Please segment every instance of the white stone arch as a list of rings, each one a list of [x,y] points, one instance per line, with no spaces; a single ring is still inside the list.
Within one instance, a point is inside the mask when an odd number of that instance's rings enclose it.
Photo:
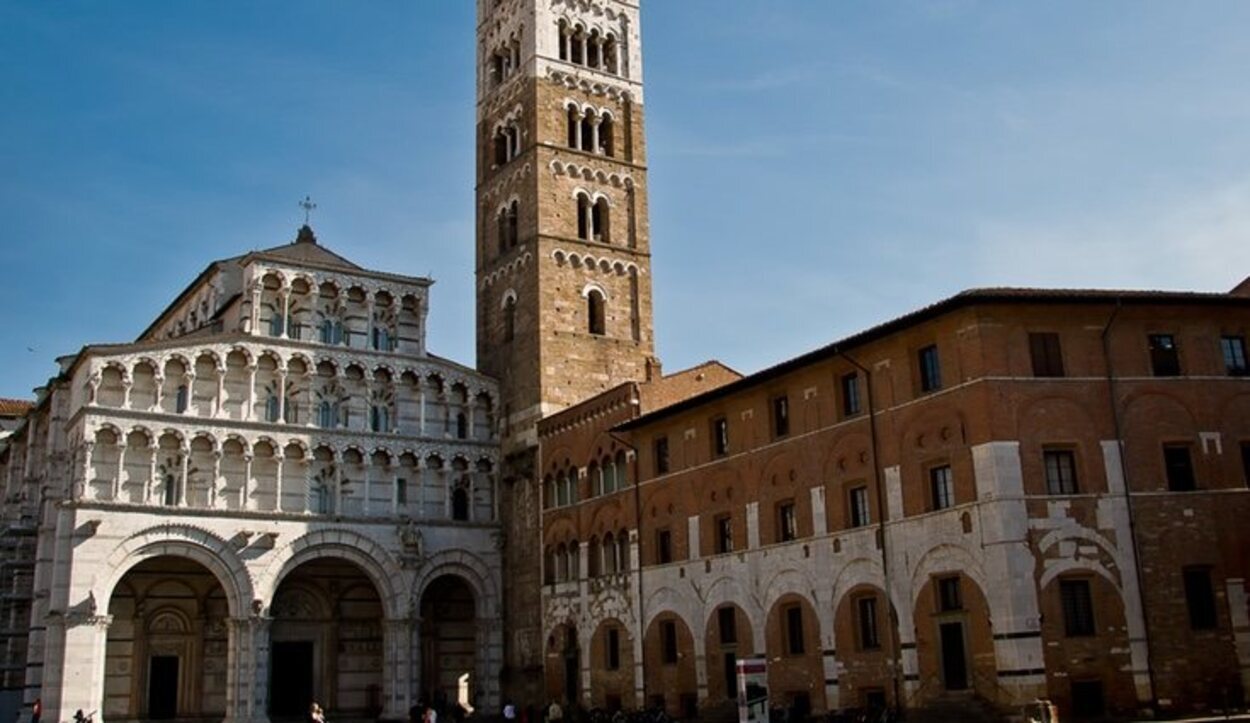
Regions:
[[[841,604],[843,598],[852,590],[861,585],[870,586],[884,590],[885,586],[883,570],[879,560],[866,557],[860,557],[850,561],[843,566],[834,580],[832,588],[832,602],[835,609]]]
[[[793,594],[797,595],[816,608],[818,604],[818,595],[810,578],[800,570],[793,568],[781,570],[772,575],[763,586],[768,591],[763,601],[762,608],[765,613],[771,610],[780,598],[788,594]]]
[[[351,530],[331,528],[309,532],[276,551],[272,562],[257,576],[256,589],[257,599],[265,601],[266,606],[271,603],[281,582],[294,570],[304,563],[319,559],[332,558],[344,560],[356,564],[374,584],[382,603],[386,619],[403,618],[396,581],[400,567],[387,550],[371,539]]]
[[[509,288],[501,295],[500,309],[506,309],[509,303],[510,302],[516,304],[518,300],[518,296],[513,288]]]
[[[1121,597],[1121,605],[1125,604],[1123,589],[1118,578],[1102,564],[1095,560],[1051,560],[1052,564],[1047,565],[1038,583],[1038,591],[1043,590],[1058,577],[1076,571],[1083,571],[1092,572],[1106,579]]]
[[[611,298],[606,290],[600,284],[593,282],[589,282],[584,286],[580,292],[581,298],[588,299],[591,291],[598,291],[602,296],[605,302],[606,303],[611,301]]]
[[[189,525],[168,524],[148,528],[136,533],[117,545],[107,556],[97,575],[90,583],[90,590],[101,592],[100,605],[105,611],[118,583],[134,566],[148,559],[163,556],[174,556],[192,560],[202,565],[215,576],[225,592],[231,618],[245,618],[252,612],[255,587],[246,566],[227,542],[207,530]]]
[[[690,601],[694,599],[689,593],[684,595],[668,585],[652,591],[647,599],[646,608],[646,618],[641,627],[644,635],[656,618],[663,614],[670,613],[680,618],[688,630],[695,631],[690,622],[698,616],[693,613]]]
[[[427,559],[413,582],[411,602],[413,609],[419,610],[420,604],[430,584],[439,578],[448,575],[460,577],[475,594],[476,614],[479,619],[496,620],[501,614],[497,583],[490,567],[480,558],[465,550],[445,550],[434,554]]]
[[[713,581],[704,597],[702,624],[699,634],[703,635],[712,623],[712,617],[717,614],[717,609],[730,604],[737,606],[745,614],[750,625],[753,642],[756,649],[762,651],[764,645],[766,629],[766,609],[762,609],[757,598],[749,592],[738,577],[724,576]]]
[[[958,572],[964,574],[976,584],[991,605],[991,616],[1002,611],[994,609],[993,603],[995,596],[991,594],[982,566],[977,555],[962,546],[945,542],[932,547],[923,554],[913,567],[910,582],[910,602],[913,608],[917,605],[920,592],[932,575],[945,572]]]

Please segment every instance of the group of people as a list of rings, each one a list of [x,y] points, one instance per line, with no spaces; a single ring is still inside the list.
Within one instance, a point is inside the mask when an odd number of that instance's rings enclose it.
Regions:
[[[505,723],[554,723],[563,723],[564,715],[563,710],[557,701],[553,700],[546,708],[541,711],[532,706],[520,707],[516,706],[511,699],[507,699],[501,713]]]

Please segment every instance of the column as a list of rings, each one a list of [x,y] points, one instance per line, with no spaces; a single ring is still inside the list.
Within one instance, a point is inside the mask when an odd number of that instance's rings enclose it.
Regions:
[[[164,392],[163,385],[165,380],[163,376],[159,374],[154,375],[153,381],[155,386],[154,405],[152,411],[159,412],[162,410],[162,405]]]
[[[261,303],[261,286],[259,282],[253,284],[251,297],[250,322],[249,334],[256,335],[260,332],[258,330],[259,324],[259,315]]]
[[[194,387],[194,383],[196,376],[194,372],[188,372],[183,375],[183,383],[186,389],[186,407],[181,413],[189,415],[194,415],[198,414],[198,410],[195,405],[193,391]]]
[[[286,415],[285,416],[286,398],[286,372],[280,369],[276,372],[277,386],[278,411],[276,423],[285,423]]]
[[[241,487],[242,498],[240,501],[240,509],[254,509],[251,492],[253,488],[252,477],[252,465],[254,457],[250,450],[246,450],[243,457],[245,463],[244,478]]]
[[[419,391],[419,427],[418,436],[426,436],[426,403],[425,380],[420,380],[418,385]]]
[[[370,512],[371,478],[372,461],[369,455],[363,459],[364,475],[365,473],[363,489],[362,514],[368,516]]]
[[[706,700],[708,696],[707,667],[706,654],[706,638],[700,631],[691,629],[695,658],[697,700],[701,701]],[[697,626],[698,617],[690,618]]]
[[[586,233],[586,240],[595,240],[595,235],[597,230],[594,224],[594,214],[595,202],[588,199],[583,211]]]
[[[80,484],[75,486],[73,498],[80,499],[84,498],[91,478],[91,468],[94,445],[96,444],[92,441],[87,441],[83,443],[82,475]],[[30,458],[30,454],[28,449],[28,458]]]
[[[581,121],[582,119],[580,113],[576,113],[575,116],[574,128],[575,132],[575,149],[579,151],[582,147],[582,129],[583,125]]]
[[[398,516],[398,507],[399,503],[398,494],[398,478],[395,473],[393,465],[388,465],[387,470],[387,479],[391,481],[391,514],[394,518]]]
[[[248,392],[246,400],[246,408],[243,417],[246,420],[254,420],[255,416],[254,407],[255,407],[256,383],[256,377],[257,367],[254,363],[248,365],[248,384],[247,386]]]
[[[219,499],[219,490],[221,482],[221,462],[223,454],[221,450],[218,449],[213,451],[213,459],[212,480],[210,486],[208,504],[210,508],[217,508]]]
[[[476,657],[477,677],[481,698],[473,702],[487,711],[498,711],[502,704],[499,682],[503,661],[503,633],[501,620],[494,617],[481,617],[476,620],[477,636]],[[588,661],[590,657],[588,649],[582,657],[582,661]]]
[[[341,454],[336,451],[335,456],[334,479],[334,488],[333,493],[335,497],[332,508],[330,512],[337,515],[341,515],[343,499],[342,490],[343,486],[342,481],[342,466],[343,462]]]
[[[299,511],[306,514],[310,512],[310,507],[309,503],[313,486],[313,460],[311,449],[304,459],[305,472],[304,476],[305,488],[302,507]]]
[[[424,459],[418,457],[414,466],[414,484],[409,494],[408,509],[408,513],[411,515],[412,508],[415,503],[416,509],[415,517],[423,518],[425,514],[424,503],[424,489],[425,463]]]
[[[178,507],[185,507],[187,503],[187,489],[189,482],[189,461],[190,451],[189,447],[180,448],[181,466],[181,476],[176,495],[176,503]]]
[[[152,494],[157,482],[157,462],[159,450],[154,440],[151,447],[151,457],[149,461],[149,474],[147,482],[145,486],[143,500],[144,504],[150,504],[152,499]]]
[[[591,139],[592,153],[599,153],[599,140],[600,124],[595,118],[591,118]]]
[[[274,511],[282,511],[284,461],[283,450],[277,450],[274,457],[276,466]]]
[[[220,417],[224,407],[225,383],[226,373],[226,369],[217,369],[217,378],[216,393],[213,408],[213,417]]]
[[[305,424],[306,427],[315,427],[317,422],[317,413],[315,400],[314,381],[315,370],[311,369],[305,375],[304,381],[306,385],[306,398],[307,412]]]
[[[123,394],[122,409],[131,409],[131,392],[133,384],[132,380],[129,378],[122,378]]]
[[[282,338],[289,339],[290,337],[289,323],[290,303],[290,287],[283,287],[279,293],[281,301],[281,318]]]
[[[374,349],[374,325],[375,299],[373,291],[366,294],[366,305],[367,321],[365,349]]]
[[[123,438],[121,438],[116,445],[118,452],[118,458],[115,478],[111,490],[111,497],[112,501],[120,501],[122,486],[122,481],[124,470],[124,459],[127,446]]]

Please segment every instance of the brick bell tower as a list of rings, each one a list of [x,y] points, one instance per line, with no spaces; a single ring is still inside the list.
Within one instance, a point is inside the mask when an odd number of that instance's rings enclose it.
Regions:
[[[538,419],[627,381],[644,379],[654,354],[644,126],[639,0],[478,0],[477,51],[477,357],[479,370],[500,379],[505,465],[501,499],[507,543],[505,566],[506,689],[519,698],[539,700],[543,647],[540,613],[540,491],[536,456]]]

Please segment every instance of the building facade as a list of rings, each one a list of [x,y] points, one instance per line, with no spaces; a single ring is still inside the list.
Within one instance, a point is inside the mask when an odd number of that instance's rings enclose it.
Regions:
[[[972,291],[674,405],[644,414],[588,414],[583,425],[542,437],[543,460],[554,464],[543,516],[548,690],[587,708],[663,704],[674,714],[732,715],[735,661],[763,655],[774,701],[811,713],[856,707],[1008,709],[1039,697],[1055,700],[1065,716],[1129,715],[1149,708],[1174,715],[1242,703],[1250,682],[1250,621],[1247,604],[1250,543],[1242,522],[1250,513],[1250,387],[1245,354],[1250,322],[1250,282],[1227,294],[1005,290]],[[564,457],[572,436],[595,437],[637,454],[635,467],[606,477],[598,451]],[[613,398],[605,394],[578,407],[591,411]]]
[[[494,428],[499,395],[494,379],[428,353],[424,337],[430,280],[365,270],[321,247],[306,225],[293,243],[211,264],[133,344],[90,346],[61,361],[62,369],[10,443],[4,471],[6,537],[29,543],[29,567],[6,565],[6,589],[27,588],[32,599],[25,680],[28,704],[41,695],[46,720],[67,720],[78,709],[106,719],[205,718],[256,720],[303,714],[312,699],[344,717],[404,718],[420,696],[488,707],[498,705],[503,643],[500,612],[502,582],[497,477],[500,444]]]

